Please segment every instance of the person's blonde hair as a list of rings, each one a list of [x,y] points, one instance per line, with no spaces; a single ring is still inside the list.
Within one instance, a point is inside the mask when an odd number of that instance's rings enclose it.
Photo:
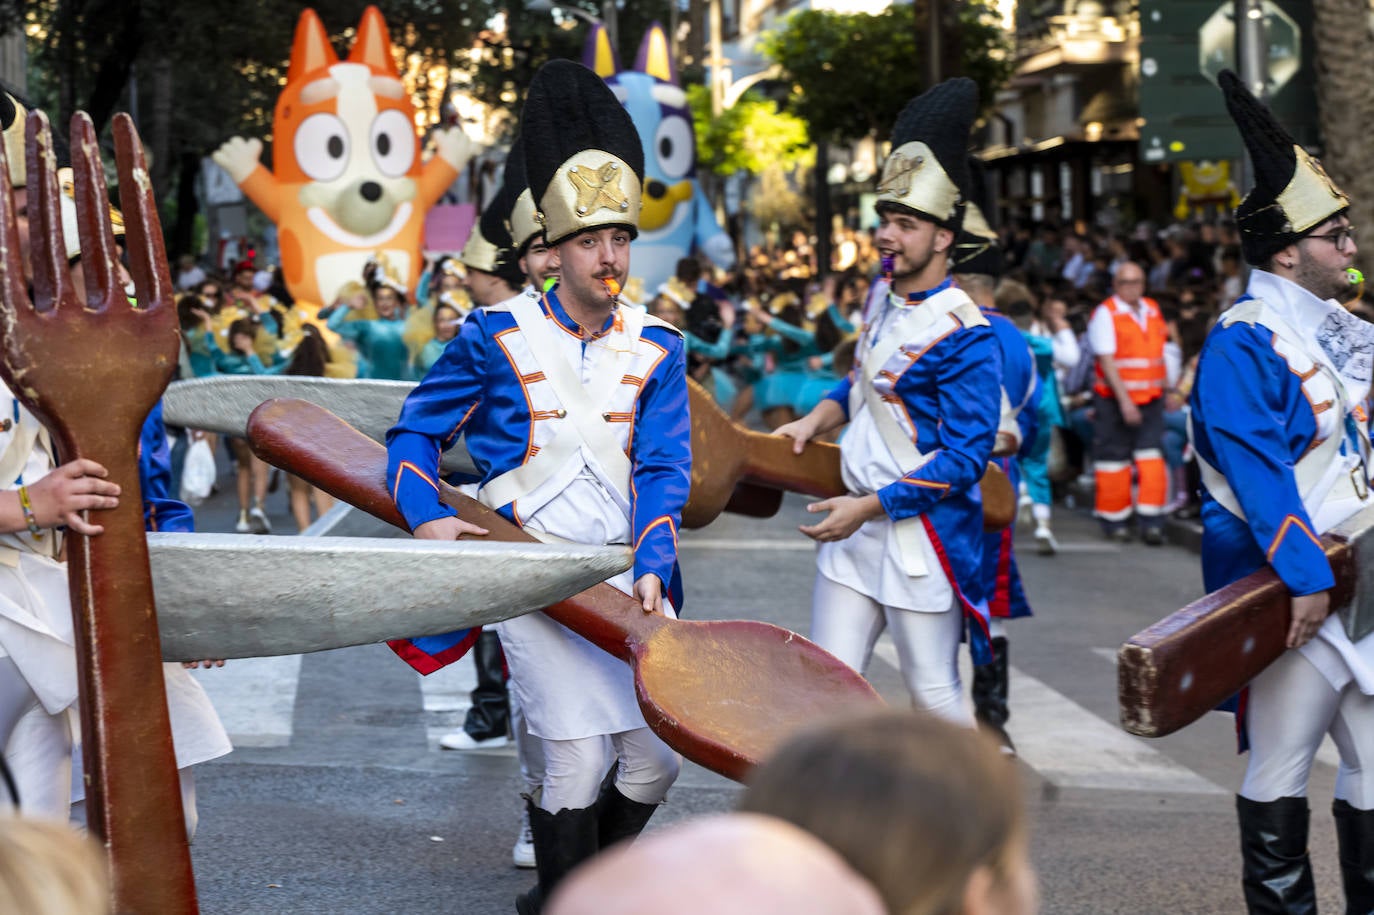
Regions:
[[[1014,303],[1022,301],[1035,305],[1036,299],[1026,285],[1016,280],[1003,278],[997,285],[994,300],[996,309],[1004,312]]]
[[[815,835],[841,855],[852,868],[874,884],[892,915],[957,915],[969,880],[980,867],[987,867],[999,883],[1009,877],[1012,857],[1023,838],[1024,820],[1016,769],[986,736],[920,711],[887,711],[822,726],[792,739],[750,774],[738,810],[782,818]]]
[[[0,912],[34,915],[104,915],[110,911],[110,897],[103,853],[95,842],[60,822],[0,816]]]

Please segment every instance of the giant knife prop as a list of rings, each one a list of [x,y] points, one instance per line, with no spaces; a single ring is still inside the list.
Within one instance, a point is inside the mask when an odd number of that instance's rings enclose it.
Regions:
[[[1141,737],[1161,737],[1183,728],[1233,696],[1283,653],[1291,618],[1291,594],[1270,568],[1264,568],[1183,608],[1126,641],[1118,651],[1119,709],[1122,728]],[[1337,581],[1330,598],[1333,611],[1352,616],[1366,627],[1374,617],[1374,509],[1369,507],[1330,531],[1321,539]]]
[[[778,511],[784,490],[824,498],[846,494],[838,445],[809,442],[799,456],[793,453],[791,440],[747,429],[732,421],[700,386],[689,380],[693,464],[690,496],[682,517],[683,529],[706,527],[725,510],[757,517],[770,517]],[[399,415],[405,397],[415,386],[407,382],[310,378],[295,376],[218,376],[172,383],[164,399],[164,418],[168,424],[244,436],[249,414],[261,403],[274,398],[297,398],[321,406],[375,441],[382,442]],[[981,485],[985,530],[1001,530],[1015,518],[1016,496],[1005,474],[991,463]],[[440,459],[443,471],[475,474],[475,468],[461,441]]]
[[[546,608],[547,615],[633,667],[637,699],[649,728],[684,756],[729,778],[738,779],[795,731],[820,721],[878,705],[882,701],[860,674],[809,641],[778,626],[748,621],[689,622],[644,613],[638,601],[605,583]],[[386,453],[383,447],[318,406],[302,401],[276,400],[257,407],[249,422],[249,440],[258,456],[390,524],[406,527],[385,484]],[[485,540],[530,541],[532,537],[492,510],[442,484],[440,498],[466,520],[490,531]]]
[[[583,590],[633,566],[630,547],[427,541],[353,537],[284,537],[197,533],[152,533],[148,537],[162,659],[170,661],[254,657],[304,653],[442,633],[495,623],[548,605]]]

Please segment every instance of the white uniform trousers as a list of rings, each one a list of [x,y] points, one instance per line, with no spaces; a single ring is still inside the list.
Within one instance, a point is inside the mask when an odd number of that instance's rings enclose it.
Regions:
[[[921,612],[892,607],[818,573],[813,594],[811,640],[862,674],[866,672],[876,642],[885,627],[890,630],[897,650],[900,671],[915,704],[955,723],[972,727],[973,719],[964,701],[957,659],[964,617],[957,603],[942,612]]]
[[[1325,735],[1330,734],[1341,756],[1334,796],[1359,810],[1374,810],[1374,697],[1364,694],[1353,680],[1338,691],[1300,650],[1288,650],[1251,682],[1246,713],[1246,726],[1250,744],[1249,762],[1240,795],[1257,802],[1270,802],[1282,797],[1305,797],[1313,761]]]

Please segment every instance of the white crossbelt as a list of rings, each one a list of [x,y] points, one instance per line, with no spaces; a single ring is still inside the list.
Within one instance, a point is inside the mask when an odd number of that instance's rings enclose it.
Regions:
[[[931,459],[919,451],[912,438],[903,430],[891,408],[876,391],[873,382],[884,366],[908,341],[917,338],[941,318],[963,309],[962,319],[965,324],[988,323],[972,302],[963,295],[935,296],[924,304],[907,308],[906,312],[866,354],[858,368],[859,382],[851,387],[849,408],[851,417],[856,416],[860,408],[867,408],[887,448],[899,466],[913,472]],[[925,560],[921,533],[923,529],[920,515],[894,521],[894,529],[904,570],[909,576],[920,577],[930,574]],[[895,307],[889,302],[886,307]]]
[[[1331,496],[1347,467],[1341,451],[1345,438],[1345,421],[1348,405],[1344,383],[1322,358],[1313,354],[1308,343],[1270,307],[1258,299],[1250,299],[1233,307],[1223,319],[1227,326],[1238,321],[1260,325],[1271,331],[1282,341],[1310,358],[1314,366],[1332,384],[1337,402],[1337,430],[1294,463],[1293,470],[1296,484],[1309,518],[1315,518],[1324,502]],[[1212,498],[1228,511],[1243,521],[1246,517],[1233,490],[1223,474],[1195,451],[1202,480]],[[1368,455],[1368,440],[1360,436],[1360,465],[1351,472],[1365,473]],[[1306,390],[1308,381],[1301,382],[1308,400],[1314,404],[1319,401]],[[1191,412],[1187,416],[1189,439],[1194,439]],[[1339,499],[1359,493],[1340,493]]]
[[[592,367],[590,384],[582,385],[581,376],[561,353],[558,342],[541,306],[535,300],[525,299],[510,302],[510,309],[534,359],[547,380],[565,415],[552,440],[544,444],[533,458],[488,482],[479,490],[478,499],[493,509],[505,506],[535,491],[585,448],[604,472],[621,509],[628,514],[631,505],[630,494],[631,463],[603,415],[625,374],[625,365],[638,343],[645,316],[633,309],[621,308],[618,313],[625,334],[625,346],[601,347]]]

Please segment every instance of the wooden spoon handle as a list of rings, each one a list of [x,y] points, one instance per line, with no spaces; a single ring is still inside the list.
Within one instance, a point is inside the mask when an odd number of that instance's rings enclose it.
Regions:
[[[256,455],[386,522],[405,530],[410,530],[386,488],[386,449],[323,408],[302,400],[274,399],[262,404],[250,415],[247,432]],[[661,626],[670,622],[663,617],[645,614],[636,600],[604,582],[544,610],[550,617],[617,657],[632,663],[635,647],[646,642]],[[519,542],[538,541],[495,511],[441,482],[439,499],[456,510],[460,519],[489,530],[486,540]]]
[[[792,438],[750,431],[744,433],[746,455],[743,479],[748,482],[787,490],[821,498],[829,498],[843,495],[847,492],[841,472],[840,450],[838,445],[820,442],[808,442],[800,454],[794,454]]]

